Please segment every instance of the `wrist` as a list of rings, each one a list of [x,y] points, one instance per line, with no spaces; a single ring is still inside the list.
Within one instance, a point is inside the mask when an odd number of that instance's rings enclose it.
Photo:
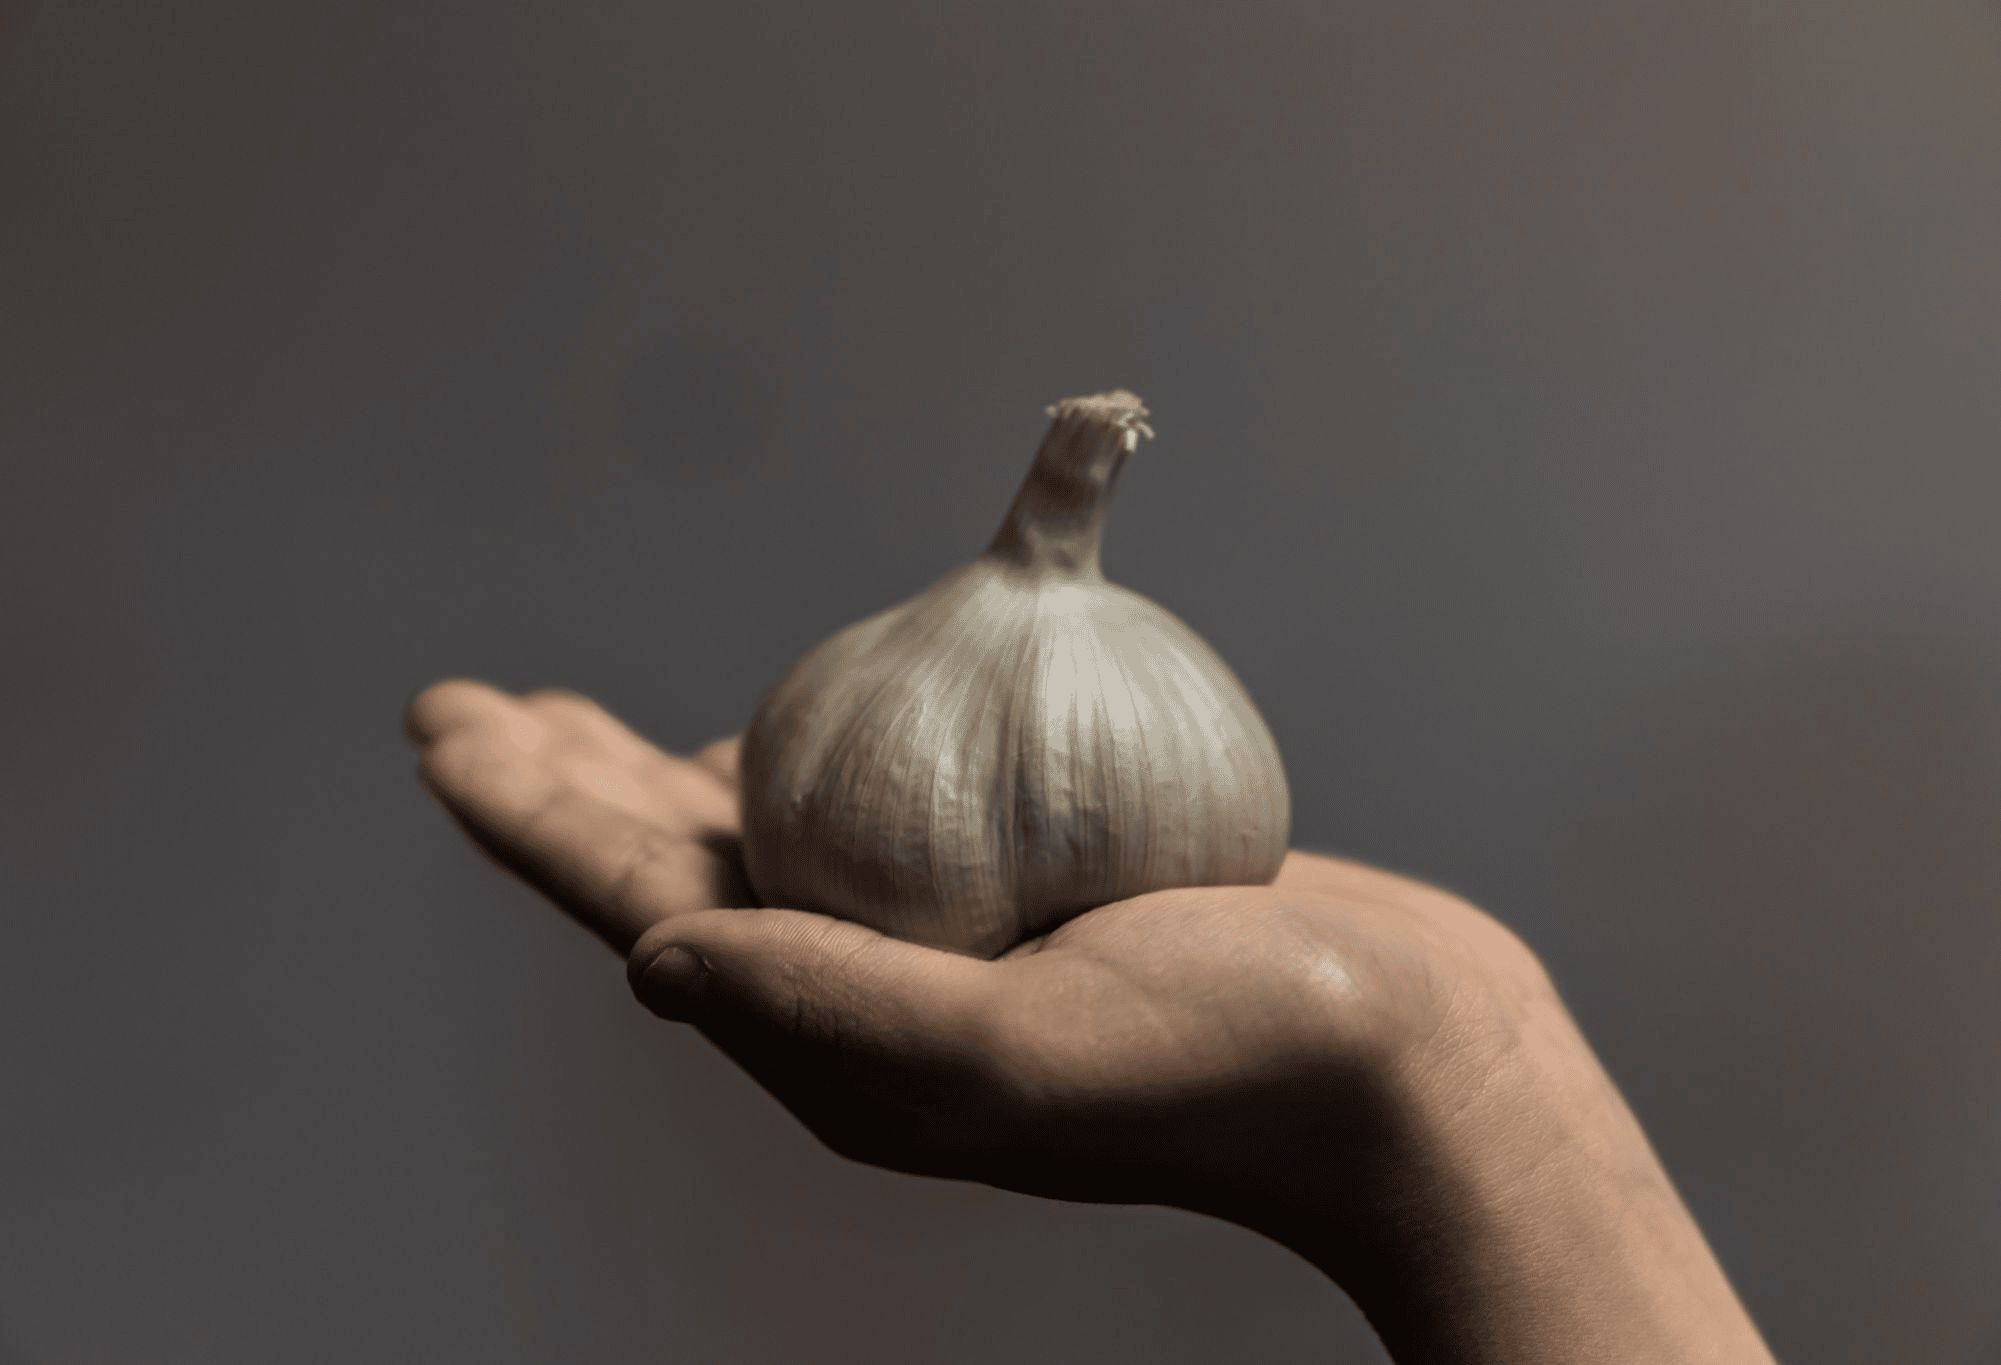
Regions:
[[[1773,1360],[1636,1120],[1544,977],[1536,987],[1470,994],[1482,1002],[1401,1059],[1387,1080],[1403,1121],[1364,1195],[1368,1236],[1336,1253],[1310,1233],[1283,1239],[1349,1290],[1398,1361],[1668,1362],[1705,1361],[1767,1365]],[[1353,1191],[1342,1195],[1343,1218],[1354,1217]]]

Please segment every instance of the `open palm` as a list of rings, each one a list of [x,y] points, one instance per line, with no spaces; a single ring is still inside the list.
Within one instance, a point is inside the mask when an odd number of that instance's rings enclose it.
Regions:
[[[1445,892],[1375,868],[1294,851],[1271,887],[1209,887],[1158,892],[1098,908],[990,962],[895,940],[859,925],[791,908],[758,908],[741,866],[735,740],[719,740],[690,759],[663,753],[583,697],[555,690],[514,697],[475,682],[445,681],[418,695],[405,717],[425,785],[478,846],[626,957],[634,992],[659,1015],[695,1024],[837,1152],[873,1164],[1083,1201],[1175,1203],[1280,1234],[1291,1198],[1283,1173],[1344,1162],[1360,1173],[1390,1145],[1412,1049],[1491,1011],[1460,1009],[1466,995],[1544,985],[1534,957],[1494,920]]]

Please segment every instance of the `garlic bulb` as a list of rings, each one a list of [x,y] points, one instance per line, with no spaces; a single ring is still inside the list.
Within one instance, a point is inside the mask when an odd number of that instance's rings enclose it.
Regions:
[[[1289,844],[1289,791],[1273,737],[1236,676],[1186,624],[1147,598],[1103,579],[1098,550],[1111,489],[1148,415],[1135,396],[1122,390],[1063,402],[1003,525],[986,552],[916,597],[842,630],[806,654],[761,704],[741,745],[743,841],[747,872],[763,904],[828,912],[918,942],[990,958],[1097,905],[1170,887],[1269,883]]]

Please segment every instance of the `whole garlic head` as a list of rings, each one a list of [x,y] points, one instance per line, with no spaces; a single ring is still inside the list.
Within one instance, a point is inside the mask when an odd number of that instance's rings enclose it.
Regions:
[[[914,598],[844,629],[807,653],[761,704],[741,745],[743,840],[747,872],[763,904],[830,913],[912,941],[989,958],[1104,903],[1170,887],[1269,883],[1289,845],[1289,791],[1273,737],[1234,673],[1188,626],[1158,604],[1102,578],[1098,552],[1110,491],[1148,415],[1134,394],[1118,391],[1062,402],[1006,521],[986,552]]]

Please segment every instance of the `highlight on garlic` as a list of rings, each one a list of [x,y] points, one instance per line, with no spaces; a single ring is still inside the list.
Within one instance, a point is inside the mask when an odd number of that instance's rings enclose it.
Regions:
[[[1221,658],[1181,620],[1147,598],[1103,579],[1098,554],[1109,497],[1122,466],[1149,430],[1139,398],[1123,390],[1061,402],[1024,483],[989,549],[918,596],[844,629],[808,652],[764,700],[746,731],[740,753],[745,869],[763,904],[831,913],[913,941],[989,958],[1109,901],[1180,886],[1267,884],[1277,873],[1290,841],[1289,791],[1273,737],[1242,685]]]

